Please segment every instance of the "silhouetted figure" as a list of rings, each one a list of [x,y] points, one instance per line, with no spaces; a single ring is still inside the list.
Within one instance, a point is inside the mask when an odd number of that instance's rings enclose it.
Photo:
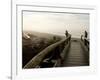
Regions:
[[[86,39],[88,34],[86,30],[85,32],[85,37]]]
[[[67,29],[65,33],[67,39],[68,36],[68,32]]]
[[[86,30],[85,33],[85,39],[84,40],[86,46],[87,44],[87,39],[86,41],[88,34]]]

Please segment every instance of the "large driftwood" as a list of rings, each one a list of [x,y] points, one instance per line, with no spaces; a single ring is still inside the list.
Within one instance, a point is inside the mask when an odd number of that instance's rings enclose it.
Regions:
[[[34,68],[40,64],[42,62],[46,55],[47,55],[58,46],[63,43],[69,42],[67,41],[70,40],[70,36],[71,38],[70,34],[67,39],[64,39],[49,46],[39,53],[28,62],[24,67],[25,68]]]

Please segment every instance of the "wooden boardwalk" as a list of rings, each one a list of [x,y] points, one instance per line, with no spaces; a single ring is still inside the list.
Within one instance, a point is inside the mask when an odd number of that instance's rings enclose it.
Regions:
[[[39,53],[28,62],[24,67],[25,68],[39,68],[54,67],[69,67],[74,66],[72,67],[77,66],[89,66],[89,49],[86,45],[85,47],[86,44],[84,44],[83,40],[75,38],[71,38],[71,36],[70,36],[66,39],[64,39],[60,41],[49,46]]]
[[[89,64],[89,51],[86,51],[85,46],[83,46],[80,40],[81,39],[72,39],[70,45],[69,49],[68,50],[67,52],[66,50],[66,46],[65,49],[63,52],[65,54],[65,58],[62,66],[64,67],[71,66],[88,66]]]

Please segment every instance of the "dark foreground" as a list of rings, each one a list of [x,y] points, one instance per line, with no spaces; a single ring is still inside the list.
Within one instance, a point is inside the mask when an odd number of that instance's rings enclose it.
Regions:
[[[64,67],[81,66],[89,66],[89,46],[87,47],[86,43],[83,42],[85,41],[77,38],[71,38],[70,34],[68,37],[69,38],[64,39],[58,38],[60,37],[55,36],[52,38],[48,40],[47,38],[42,38],[28,34],[28,35],[32,36],[31,37],[27,39],[28,38],[22,39],[24,40],[23,43],[24,41],[23,50],[23,68],[42,68],[59,67]]]

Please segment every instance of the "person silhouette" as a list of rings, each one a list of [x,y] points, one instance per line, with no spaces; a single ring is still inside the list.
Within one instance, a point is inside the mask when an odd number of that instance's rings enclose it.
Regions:
[[[88,34],[86,30],[85,33],[85,38],[87,38]]]
[[[85,33],[85,37],[84,35],[85,39],[84,40],[86,46],[87,44],[87,38],[88,34],[86,30]]]
[[[65,33],[67,39],[68,36],[68,31],[66,29]]]

